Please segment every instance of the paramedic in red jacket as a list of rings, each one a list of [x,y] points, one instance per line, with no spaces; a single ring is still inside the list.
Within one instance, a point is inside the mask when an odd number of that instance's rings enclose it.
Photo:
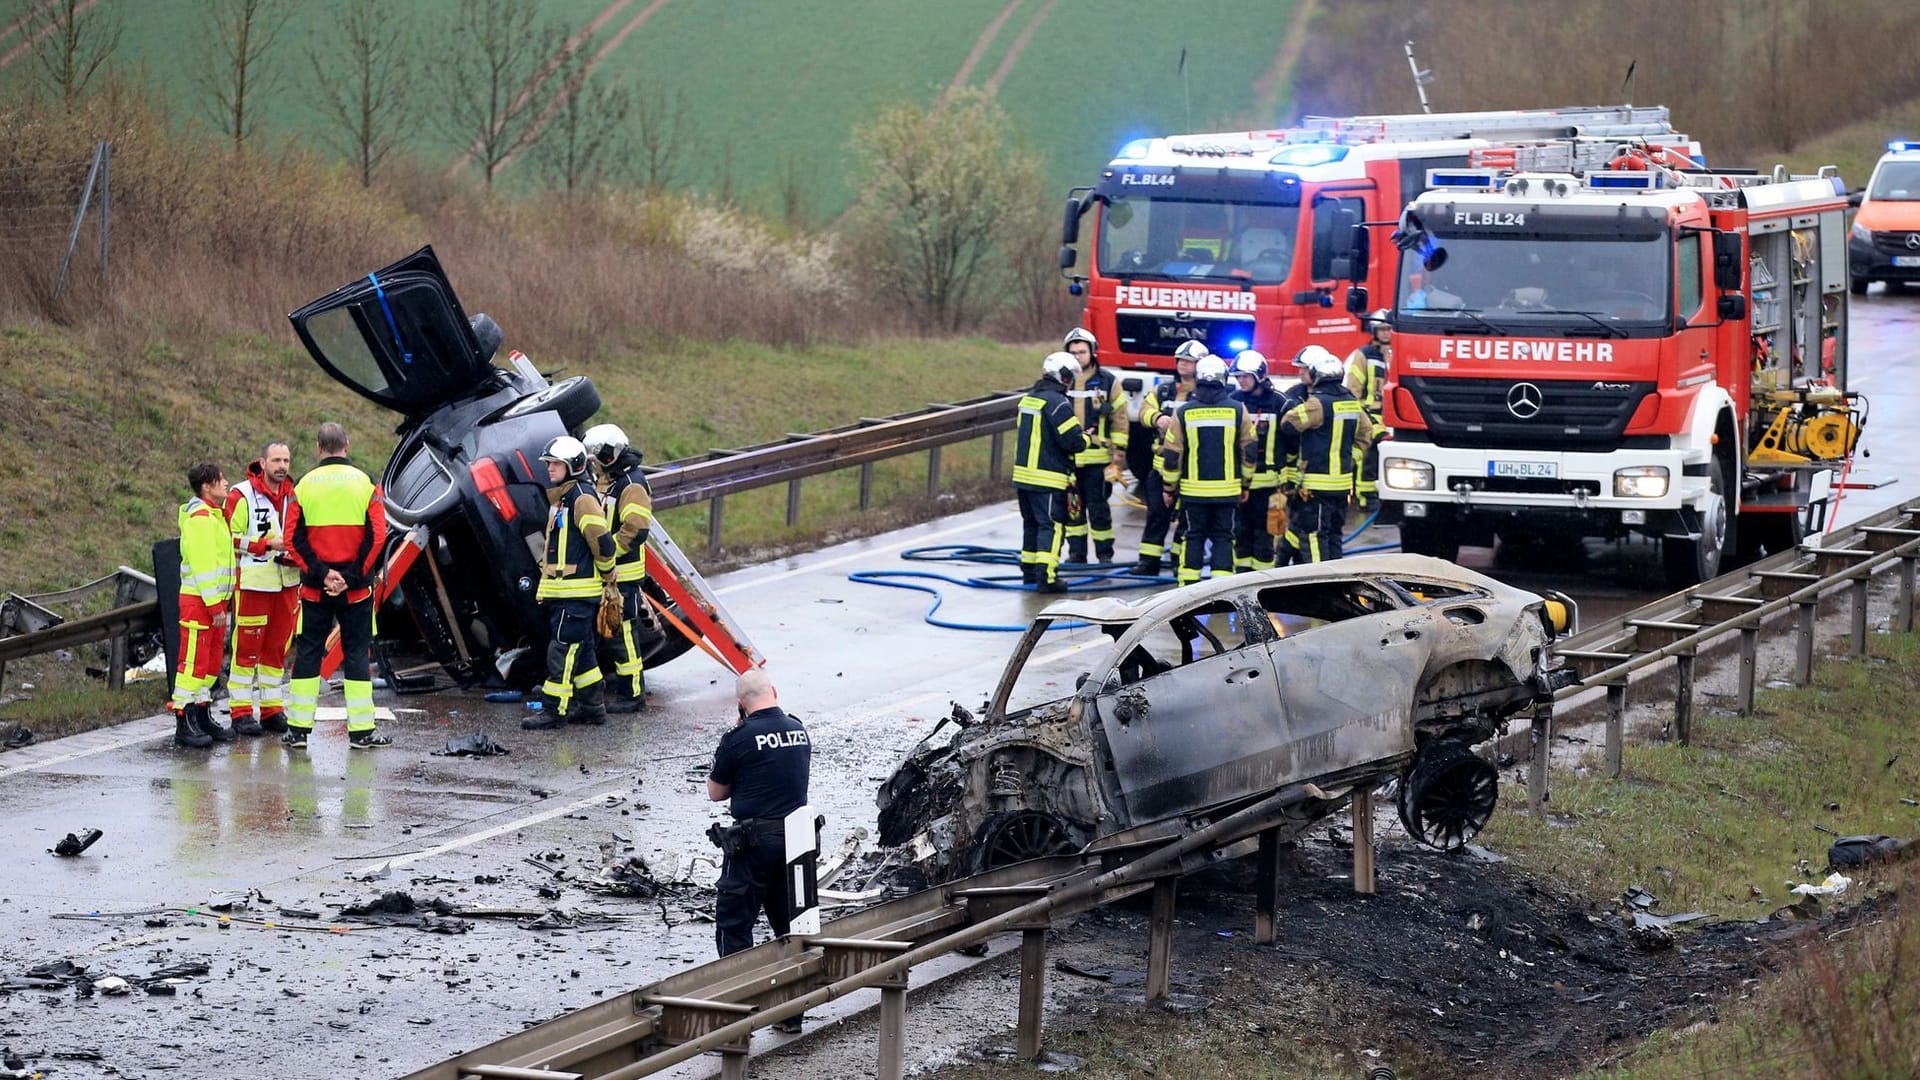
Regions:
[[[285,733],[288,729],[284,704],[286,659],[299,616],[299,571],[287,552],[287,524],[293,505],[290,448],[286,442],[272,441],[263,448],[261,458],[248,465],[245,478],[230,488],[224,510],[232,534],[238,566],[233,654],[227,678],[233,730],[238,734]]]

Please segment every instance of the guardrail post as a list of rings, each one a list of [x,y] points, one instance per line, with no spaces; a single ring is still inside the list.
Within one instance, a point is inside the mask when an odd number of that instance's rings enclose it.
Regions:
[[[1818,597],[1795,602],[1797,627],[1795,684],[1801,686],[1810,685],[1813,677],[1814,649]]]
[[[747,1064],[749,1059],[747,1048],[738,1046],[726,1046],[719,1049],[721,1060],[721,1080],[748,1080]]]
[[[995,431],[990,438],[990,449],[989,480],[997,481],[1002,473],[1004,461],[1004,431]]]
[[[1624,725],[1627,709],[1627,696],[1628,684],[1624,678],[1619,681],[1608,684],[1606,688],[1607,708],[1605,731],[1605,758],[1607,774],[1611,779],[1617,779],[1622,775],[1623,762]]]
[[[1029,928],[1022,931],[1021,972],[1017,1042],[1017,1056],[1025,1062],[1037,1059],[1041,1052],[1042,1010],[1045,975],[1045,928]]]
[[[1760,628],[1755,626],[1740,628],[1739,655],[1739,714],[1746,716],[1753,714],[1757,677],[1757,641]]]
[[[859,509],[864,512],[870,509],[872,499],[874,475],[874,463],[868,462],[860,465],[859,486]]]
[[[904,971],[899,977],[881,984],[880,1028],[877,1070],[878,1080],[902,1080],[904,1073],[905,1026],[907,987],[907,978]]]
[[[1681,746],[1689,746],[1692,717],[1695,682],[1695,655],[1691,653],[1675,655],[1677,679],[1674,725],[1676,739]]]
[[[716,555],[720,551],[723,523],[723,514],[724,496],[714,496],[709,502],[709,514],[707,548],[709,556]]]
[[[1175,924],[1175,903],[1178,878],[1169,876],[1156,879],[1153,890],[1149,953],[1144,992],[1146,1004],[1150,1006],[1165,1005],[1169,991],[1171,950]]]
[[[927,498],[931,499],[936,498],[939,493],[942,455],[942,447],[936,446],[928,450],[928,459],[926,493]]]
[[[793,528],[797,526],[800,512],[801,500],[801,479],[794,479],[788,482],[786,513],[785,523],[788,528]]]
[[[1867,623],[1869,596],[1869,578],[1863,575],[1850,583],[1851,603],[1851,630],[1850,655],[1857,657],[1864,656],[1866,651]]]
[[[1260,832],[1258,844],[1258,867],[1255,889],[1255,943],[1260,944],[1272,944],[1277,938],[1276,920],[1280,834],[1276,828]]]
[[[1376,892],[1374,854],[1374,821],[1373,788],[1363,787],[1354,793],[1351,806],[1353,852],[1354,858],[1353,871],[1354,889],[1357,893],[1372,894]]]
[[[1915,592],[1915,572],[1916,556],[1911,554],[1901,556],[1899,570],[1899,588],[1894,617],[1894,624],[1897,631],[1903,633],[1913,632],[1914,624]]]
[[[1530,754],[1528,781],[1530,807],[1536,811],[1542,810],[1549,796],[1548,787],[1548,770],[1552,729],[1552,716],[1551,705],[1536,707],[1531,717],[1529,750]]]

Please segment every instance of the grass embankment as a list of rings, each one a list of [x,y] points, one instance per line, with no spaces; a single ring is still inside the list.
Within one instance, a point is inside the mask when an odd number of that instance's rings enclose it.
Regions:
[[[1515,807],[1523,792],[1513,789],[1481,840],[1527,872],[1612,908],[1625,888],[1638,883],[1661,897],[1655,912],[1705,911],[1722,920],[1756,920],[1792,902],[1791,883],[1822,880],[1831,833],[1907,836],[1920,832],[1920,809],[1900,801],[1920,797],[1920,756],[1912,748],[1910,703],[1920,697],[1920,635],[1876,637],[1871,660],[1826,662],[1814,688],[1760,693],[1756,717],[1740,718],[1711,711],[1696,720],[1694,745],[1630,745],[1621,780],[1605,779],[1594,761],[1580,773],[1555,773],[1551,812],[1542,819]],[[1655,1080],[1712,1076],[1743,1080],[1920,1076],[1920,918],[1910,909],[1920,874],[1910,865],[1847,871],[1855,882],[1828,910],[1870,900],[1874,906],[1843,924],[1811,923],[1801,945],[1779,960],[1779,974],[1755,984],[1728,983],[1722,1000],[1700,1003],[1716,1019],[1620,1048],[1587,1076]],[[1352,1066],[1328,1060],[1323,1049],[1248,1037],[1232,999],[1209,1012],[1182,1015],[1101,1008],[1049,1026],[1047,1046],[1089,1059],[1076,1074],[1099,1078],[1147,1075],[1140,1060],[1150,1057],[1155,1075],[1205,1080],[1294,1080],[1351,1074]],[[939,1070],[945,1080],[1040,1075],[1027,1065],[973,1064]],[[1326,1041],[1378,1047],[1378,1032],[1322,1032]],[[1418,1057],[1417,1048],[1383,1047],[1387,1061]],[[1465,1069],[1401,1072],[1401,1077],[1479,1074]]]

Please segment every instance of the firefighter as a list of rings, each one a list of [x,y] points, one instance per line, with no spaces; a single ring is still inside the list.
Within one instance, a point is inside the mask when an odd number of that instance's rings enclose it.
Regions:
[[[285,707],[285,664],[299,614],[299,573],[287,555],[286,524],[293,498],[290,446],[274,440],[263,447],[261,457],[248,466],[246,478],[231,487],[224,506],[239,567],[234,609],[235,636],[228,685],[233,730],[238,734],[285,733],[288,729]]]
[[[1127,419],[1124,413],[1115,422],[1116,377],[1098,364],[1096,337],[1086,329],[1076,327],[1067,333],[1062,346],[1081,366],[1071,398],[1087,439],[1087,447],[1074,457],[1074,484],[1070,490],[1078,494],[1077,506],[1070,500],[1066,537],[1067,561],[1086,564],[1090,537],[1095,560],[1104,564],[1114,559],[1115,538],[1109,501],[1112,482],[1117,479],[1116,448],[1124,458],[1128,442]]]
[[[176,717],[175,744],[204,749],[216,741],[231,741],[235,735],[211,716],[211,690],[219,675],[234,577],[234,547],[221,512],[228,494],[228,483],[221,467],[205,461],[189,467],[186,480],[193,496],[179,507],[180,559],[178,657],[170,706]]]
[[[581,441],[569,435],[550,440],[540,458],[547,464],[551,509],[547,521],[541,579],[535,596],[547,608],[549,619],[546,677],[542,687],[543,712],[523,720],[521,727],[531,730],[553,729],[569,723],[604,724],[607,712],[603,696],[603,675],[597,659],[597,618],[604,591],[617,588],[615,543],[602,501],[589,482],[587,450]]]
[[[288,730],[282,740],[290,748],[306,748],[313,727],[328,635],[336,621],[340,627],[343,685],[350,748],[369,749],[392,744],[391,736],[377,730],[369,671],[376,571],[386,541],[386,519],[379,486],[347,459],[349,439],[340,423],[321,423],[315,438],[320,462],[296,484],[286,527],[291,556],[300,572],[300,615],[288,692]]]
[[[1022,519],[1021,559],[1023,582],[1046,594],[1067,591],[1058,574],[1059,557],[1068,521],[1067,493],[1073,478],[1074,458],[1088,446],[1086,436],[1066,394],[1080,374],[1080,363],[1068,352],[1055,352],[1044,358],[1041,377],[1018,403],[1015,464],[1012,475]]]
[[[1164,468],[1167,432],[1172,422],[1172,410],[1187,399],[1194,391],[1196,366],[1199,360],[1210,355],[1206,345],[1197,341],[1186,341],[1175,350],[1176,376],[1172,383],[1161,383],[1147,397],[1141,409],[1142,424],[1152,433],[1153,445],[1152,463],[1143,479],[1141,496],[1146,508],[1146,520],[1139,549],[1139,558],[1130,573],[1145,576],[1160,576],[1169,526],[1174,527],[1173,562],[1180,562],[1185,525],[1164,497],[1176,478]]]
[[[615,549],[615,575],[623,604],[620,635],[602,640],[603,664],[612,663],[612,694],[606,705],[608,713],[632,713],[645,709],[644,649],[641,643],[650,637],[651,618],[641,591],[647,574],[645,546],[653,524],[651,489],[641,469],[642,453],[631,447],[623,430],[614,424],[602,424],[586,430],[583,441],[601,481],[600,490],[609,514]]]
[[[1275,536],[1268,529],[1269,504],[1280,484],[1278,417],[1289,408],[1284,397],[1272,384],[1265,356],[1251,348],[1237,355],[1233,371],[1240,389],[1233,396],[1244,406],[1256,438],[1245,461],[1250,473],[1247,498],[1236,517],[1234,566],[1237,572],[1275,567]]]
[[[1282,501],[1282,513],[1275,516],[1281,526],[1276,531],[1276,565],[1283,566],[1306,561],[1302,553],[1305,544],[1292,525],[1303,507],[1297,438],[1289,438],[1283,430],[1279,435],[1276,450],[1279,461],[1279,485],[1275,493]],[[1306,400],[1313,383],[1309,362],[1313,354],[1311,346],[1296,352],[1293,363],[1296,381],[1282,391],[1279,415],[1283,417]]]
[[[763,909],[772,932],[779,937],[789,933],[792,910],[787,886],[785,818],[807,803],[812,748],[806,727],[779,707],[778,693],[765,672],[756,668],[741,675],[736,682],[737,723],[719,741],[707,781],[707,795],[712,802],[729,801],[734,824],[731,828],[714,827],[709,834],[722,847],[724,862],[716,890],[715,925],[717,951],[721,957],[752,947],[754,926]],[[798,1030],[799,1017],[781,1030]]]
[[[1186,524],[1184,550],[1177,579],[1182,585],[1197,582],[1209,560],[1215,577],[1234,573],[1235,512],[1247,499],[1251,477],[1245,463],[1256,441],[1247,411],[1226,386],[1227,364],[1220,357],[1209,356],[1196,362],[1196,386],[1191,397],[1175,409],[1167,433],[1167,465],[1177,478],[1162,497],[1169,509],[1178,497]]]
[[[1310,346],[1303,350],[1312,381],[1307,397],[1281,418],[1282,438],[1299,456],[1300,509],[1293,517],[1290,530],[1301,542],[1299,561],[1316,563],[1340,558],[1348,503],[1357,487],[1358,472],[1374,433],[1363,404],[1345,388],[1346,365],[1323,347]]]
[[[1382,433],[1382,393],[1391,357],[1392,331],[1386,309],[1377,309],[1366,318],[1371,339],[1347,357],[1344,385],[1363,406],[1377,435]],[[1377,498],[1377,489],[1380,447],[1377,439],[1369,447],[1361,469],[1357,489],[1360,505],[1364,507]]]

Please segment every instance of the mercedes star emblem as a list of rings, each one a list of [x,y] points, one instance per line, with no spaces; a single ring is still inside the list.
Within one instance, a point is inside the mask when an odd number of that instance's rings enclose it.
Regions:
[[[1920,233],[1908,233],[1905,239],[1906,246],[1910,249],[1920,250]]]
[[[1507,409],[1511,415],[1520,420],[1530,420],[1540,413],[1543,403],[1543,394],[1538,386],[1529,382],[1520,382],[1512,386],[1507,395]]]

